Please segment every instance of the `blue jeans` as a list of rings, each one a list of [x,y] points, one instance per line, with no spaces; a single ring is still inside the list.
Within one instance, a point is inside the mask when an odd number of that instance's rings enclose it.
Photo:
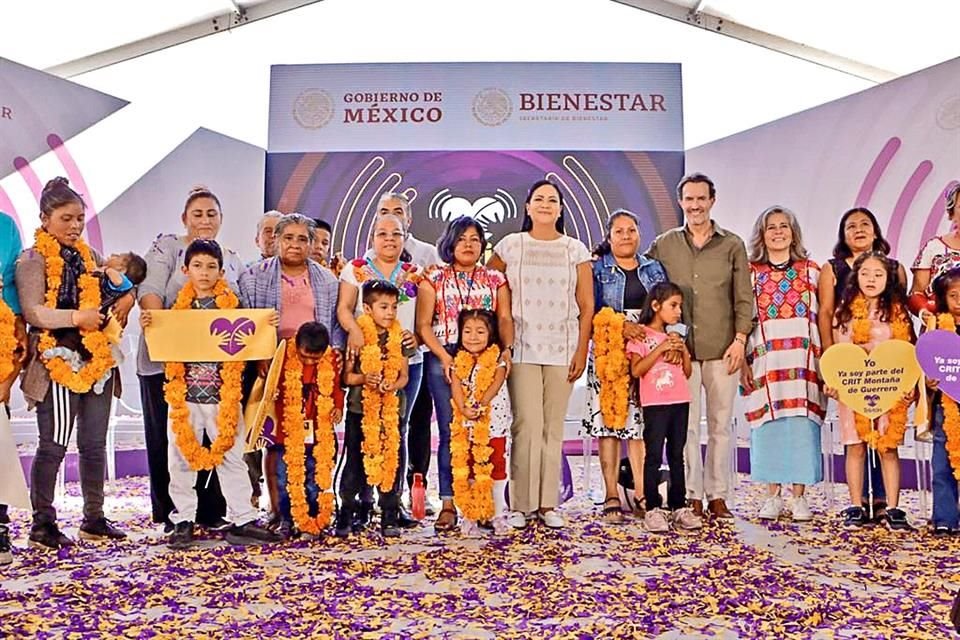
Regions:
[[[278,513],[281,517],[288,521],[292,520],[290,498],[287,489],[287,466],[283,456],[286,448],[282,445],[271,445],[268,450],[278,452],[276,472],[279,498]],[[305,445],[305,457],[306,495],[309,513],[314,516],[318,513],[319,488],[315,477],[315,463],[312,453],[314,445]]]
[[[933,415],[933,452],[932,456],[933,514],[932,520],[934,527],[945,526],[956,530],[960,524],[960,509],[958,509],[958,483],[953,472],[946,449],[946,436],[943,426],[944,416],[942,406],[936,406]]]
[[[437,456],[438,477],[439,485],[439,496],[441,500],[453,500],[453,485],[451,454],[450,447],[452,414],[451,395],[451,389],[445,378],[441,362],[433,353],[426,353],[424,361],[426,383],[433,399],[437,421],[439,438]],[[452,355],[455,351],[455,345],[450,345],[445,348]]]

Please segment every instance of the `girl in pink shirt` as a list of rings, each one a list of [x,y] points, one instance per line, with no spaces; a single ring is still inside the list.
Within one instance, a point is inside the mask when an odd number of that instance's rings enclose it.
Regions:
[[[629,341],[627,347],[632,375],[639,379],[639,395],[644,417],[645,460],[644,465],[644,489],[647,512],[643,520],[648,531],[664,532],[669,531],[671,519],[675,528],[690,530],[702,527],[702,521],[686,504],[683,451],[686,441],[690,395],[687,380],[691,372],[691,356],[684,342],[685,327],[677,324],[681,321],[683,296],[677,284],[666,282],[655,285],[648,296],[639,320],[645,330],[643,338]],[[667,452],[670,480],[668,495],[669,518],[662,508],[658,479],[665,443]]]

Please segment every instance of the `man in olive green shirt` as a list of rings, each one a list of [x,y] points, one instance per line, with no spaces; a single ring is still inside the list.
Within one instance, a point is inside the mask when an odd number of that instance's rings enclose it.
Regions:
[[[655,239],[648,252],[649,257],[657,259],[664,265],[669,279],[680,287],[684,294],[683,307],[684,322],[688,325],[688,345],[691,350],[693,369],[689,382],[691,398],[685,454],[685,478],[688,503],[698,515],[703,514],[703,497],[707,498],[710,515],[720,518],[733,518],[725,502],[729,498],[732,433],[731,420],[739,373],[744,357],[746,339],[752,330],[753,314],[753,296],[745,247],[739,236],[718,226],[709,216],[716,196],[713,182],[706,175],[694,173],[683,178],[677,188],[678,201],[685,218],[685,225],[665,232]],[[700,446],[701,386],[705,393],[708,438],[706,460],[702,460]]]

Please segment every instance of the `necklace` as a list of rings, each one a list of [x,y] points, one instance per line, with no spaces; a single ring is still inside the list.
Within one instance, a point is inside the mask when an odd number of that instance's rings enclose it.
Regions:
[[[467,279],[466,272],[459,272],[455,269],[453,269],[453,278],[457,291],[460,304],[459,309],[461,310],[473,308],[470,305],[470,297],[474,286],[477,267],[475,265],[469,276],[466,296],[464,296],[459,281],[460,281],[459,274],[464,273],[464,279]]]

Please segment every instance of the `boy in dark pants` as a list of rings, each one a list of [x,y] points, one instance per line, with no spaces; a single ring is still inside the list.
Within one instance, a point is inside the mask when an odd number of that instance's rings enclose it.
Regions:
[[[362,429],[363,413],[362,401],[363,387],[379,388],[383,393],[395,393],[399,396],[400,434],[404,431],[402,423],[406,400],[403,389],[408,379],[407,359],[415,350],[403,350],[404,358],[398,379],[392,384],[386,385],[381,376],[361,373],[359,357],[348,357],[344,371],[344,384],[349,387],[347,395],[347,411],[345,423],[344,457],[341,462],[342,468],[339,490],[341,503],[336,522],[336,536],[348,537],[353,529],[354,514],[358,507],[358,495],[367,485],[362,449],[363,435]],[[376,326],[381,353],[385,356],[388,331],[396,320],[399,295],[399,290],[389,282],[377,280],[364,283],[362,290],[363,309]],[[399,497],[406,471],[398,465],[390,492],[380,491],[381,521],[381,532],[384,537],[398,537],[400,533],[400,510]]]

